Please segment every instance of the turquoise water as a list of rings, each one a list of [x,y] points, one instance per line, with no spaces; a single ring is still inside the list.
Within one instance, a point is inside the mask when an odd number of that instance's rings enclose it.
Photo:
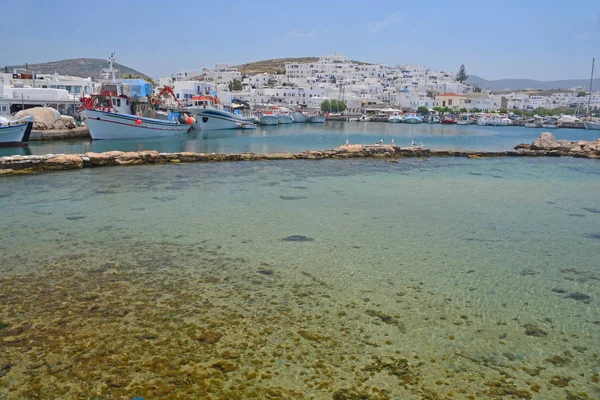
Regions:
[[[211,153],[216,152],[232,153],[249,152],[261,153],[274,152],[299,152],[307,150],[324,150],[338,147],[348,141],[354,144],[371,144],[383,139],[387,144],[393,139],[398,146],[409,146],[412,140],[423,143],[425,147],[433,149],[448,149],[502,151],[511,149],[518,143],[530,143],[543,132],[549,130],[518,127],[490,127],[431,124],[411,125],[407,124],[330,122],[323,124],[295,124],[272,127],[260,127],[256,130],[202,131],[193,131],[177,138],[105,141],[76,140],[64,141],[33,141],[25,148],[0,148],[0,156],[19,154],[44,154],[98,152],[117,150],[127,151],[156,150],[163,152],[174,152],[187,151]],[[578,140],[595,140],[598,135],[597,131],[570,129],[558,129],[553,131],[557,139]]]
[[[330,160],[134,166],[4,178],[0,182],[0,347],[0,398],[304,398],[327,399],[364,395],[374,399],[511,398],[598,398],[600,323],[599,299],[600,203],[600,171],[597,160],[565,159],[406,159],[394,164],[379,160]]]

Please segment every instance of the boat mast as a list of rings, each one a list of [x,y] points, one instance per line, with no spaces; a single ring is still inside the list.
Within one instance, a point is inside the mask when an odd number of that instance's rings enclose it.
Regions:
[[[588,98],[588,105],[587,110],[589,114],[590,112],[591,97],[592,91],[592,86],[593,82],[594,70],[595,58],[593,58],[592,65],[591,75],[590,82],[590,86]]]

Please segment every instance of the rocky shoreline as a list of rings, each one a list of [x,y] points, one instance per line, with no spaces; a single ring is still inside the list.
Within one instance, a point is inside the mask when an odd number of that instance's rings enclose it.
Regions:
[[[454,157],[483,158],[488,157],[553,157],[568,156],[600,160],[600,138],[593,142],[580,141],[574,142],[556,141],[551,133],[544,133],[531,144],[520,144],[511,151],[490,152],[486,151],[436,150],[416,148],[404,148],[393,145],[344,145],[332,150],[318,151],[309,151],[298,153],[269,153],[265,154],[249,153],[232,154],[218,153],[195,153],[191,152],[169,153],[160,153],[152,150],[135,152],[112,151],[101,153],[69,154],[58,154],[0,157],[0,175],[12,175],[39,172],[113,166],[151,164],[206,162],[224,162],[304,159],[306,160],[362,158],[387,158],[392,159],[403,158]]]
[[[75,138],[87,138],[91,139],[89,132],[88,126],[83,126],[70,129],[66,129],[38,130],[32,130],[29,141],[45,140],[74,139]]]

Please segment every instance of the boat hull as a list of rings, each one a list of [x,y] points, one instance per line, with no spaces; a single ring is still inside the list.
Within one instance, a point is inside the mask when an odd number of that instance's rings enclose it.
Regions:
[[[91,110],[86,110],[88,129],[93,140],[130,139],[173,136],[181,135],[190,129],[191,125],[177,123],[177,122],[148,118],[127,114],[121,114]],[[136,121],[141,119],[142,123],[138,125]]]
[[[399,123],[403,122],[403,119],[400,117],[390,117],[389,119],[388,117],[388,122],[393,123]]]
[[[422,123],[422,120],[417,118],[411,117],[406,117],[404,121],[407,124],[418,124]]]
[[[274,115],[262,115],[259,120],[261,125],[272,126],[274,126],[279,124],[279,120],[278,116]]]
[[[290,124],[294,123],[294,119],[291,115],[283,114],[278,116],[278,123],[281,124]]]
[[[213,109],[207,109],[196,107],[190,107],[186,110],[195,115],[196,121],[192,126],[194,129],[207,130],[219,130],[238,129],[241,124],[252,122],[252,120],[250,119],[241,118],[231,113],[225,111]]]
[[[314,115],[309,117],[309,122],[312,123],[325,123],[326,121],[326,120],[325,116],[321,115]]]
[[[297,123],[304,123],[308,122],[308,117],[304,114],[300,112],[295,112],[293,115],[294,122]]]
[[[470,120],[459,120],[455,123],[458,125],[473,125],[474,123],[474,121]]]
[[[33,126],[33,122],[30,121],[16,125],[0,127],[0,146],[20,146],[27,145],[31,131]]]
[[[528,128],[541,128],[542,126],[542,124],[532,123],[526,123],[524,126]]]
[[[586,129],[591,130],[600,130],[600,123],[590,122],[585,122],[584,125]]]
[[[556,124],[542,124],[543,129],[544,128],[551,129],[557,129],[558,127],[558,125]]]

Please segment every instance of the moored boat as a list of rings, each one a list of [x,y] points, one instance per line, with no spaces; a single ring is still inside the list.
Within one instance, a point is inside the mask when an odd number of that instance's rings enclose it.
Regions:
[[[526,122],[524,126],[528,128],[540,128],[542,127],[542,123],[541,120],[535,118],[531,118]]]
[[[584,123],[585,129],[592,130],[600,130],[600,122],[586,122]]]
[[[470,114],[462,114],[458,117],[460,118],[456,121],[457,125],[471,125],[475,124],[475,120],[472,119]]]
[[[560,128],[559,127],[558,119],[556,118],[548,118],[544,120],[543,119],[542,126],[543,128],[554,129]]]
[[[33,125],[33,117],[24,118],[17,120],[9,120],[3,117],[0,117],[0,146],[21,146],[27,145]]]
[[[291,110],[285,108],[281,108],[279,109],[278,118],[278,123],[281,124],[290,124],[294,123],[294,118],[293,118]]]
[[[418,124],[422,123],[422,119],[418,114],[414,113],[410,113],[410,114],[404,117],[404,122],[408,124]]]
[[[259,120],[260,125],[273,126],[275,126],[279,124],[279,118],[277,114],[273,111],[272,110],[269,110],[265,111],[260,115]]]
[[[455,124],[458,122],[453,118],[448,116],[444,116],[441,120],[441,124]]]
[[[294,122],[297,123],[304,123],[308,122],[308,118],[304,113],[300,111],[296,111],[293,115]]]
[[[389,115],[388,122],[393,123],[399,123],[404,122],[404,119],[400,112],[396,111],[395,111],[390,116]]]
[[[317,112],[317,113],[310,115],[309,120],[310,123],[325,123],[326,121],[326,120],[325,116]]]
[[[241,124],[252,122],[252,118],[246,118],[234,113],[228,108],[223,106],[216,96],[208,95],[192,96],[191,105],[185,109],[195,116],[196,121],[193,125],[194,129],[209,130],[217,130],[238,129]]]
[[[115,77],[114,58],[112,54],[109,60],[109,68],[105,71],[113,76],[110,82],[103,83],[99,93],[81,99],[84,106],[90,137],[95,140],[112,139],[123,139],[174,136],[183,134],[190,129],[194,119],[181,112],[159,114],[155,108],[157,99],[153,97],[150,103],[149,98],[153,93],[151,84],[141,79],[126,79],[117,81]]]

